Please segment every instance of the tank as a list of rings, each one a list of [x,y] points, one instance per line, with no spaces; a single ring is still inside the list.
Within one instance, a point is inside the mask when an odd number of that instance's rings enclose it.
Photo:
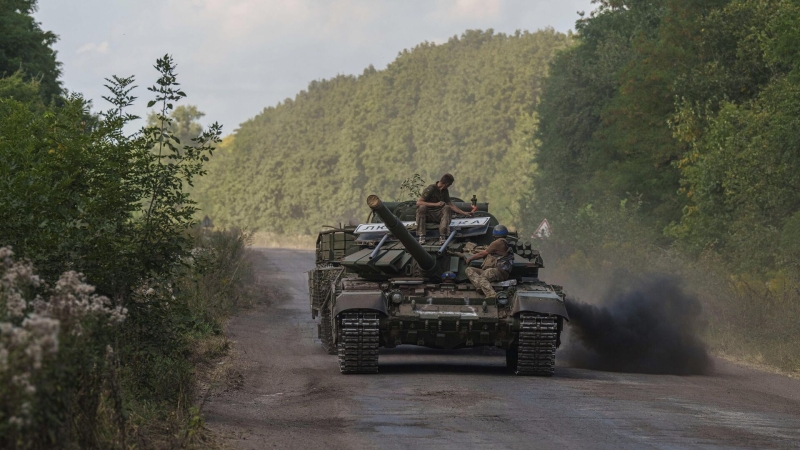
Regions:
[[[482,250],[493,241],[492,232],[498,221],[488,210],[488,203],[479,203],[473,195],[471,203],[453,199],[462,210],[473,210],[473,216],[452,218],[450,234],[441,245],[419,245],[415,230],[415,202],[382,202],[375,194],[367,197],[368,219],[360,225],[332,227],[319,233],[316,244],[316,267],[308,273],[311,313],[318,322],[318,338],[329,354],[337,355],[341,374],[378,373],[379,348],[391,348],[401,345],[414,345],[440,349],[452,349],[492,346],[505,350],[507,368],[517,375],[551,376],[554,372],[556,352],[567,315],[562,287],[546,283],[539,278],[539,272],[544,266],[540,253],[511,231],[507,239],[515,255],[509,280],[493,284],[497,298],[487,298],[477,291],[466,275],[467,264],[464,255]],[[426,235],[429,244],[438,238],[438,224],[428,224]],[[482,261],[476,260],[469,265],[480,268]]]

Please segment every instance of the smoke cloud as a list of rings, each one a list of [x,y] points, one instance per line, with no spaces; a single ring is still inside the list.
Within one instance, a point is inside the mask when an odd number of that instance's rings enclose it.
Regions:
[[[705,345],[699,337],[703,323],[701,319],[701,306],[697,298],[684,292],[679,278],[668,276],[659,276],[634,283],[632,287],[621,292],[611,293],[598,305],[589,304],[567,298],[566,306],[570,317],[569,327],[570,335],[566,355],[568,363],[572,366],[607,371],[686,375],[709,373],[714,366]]]

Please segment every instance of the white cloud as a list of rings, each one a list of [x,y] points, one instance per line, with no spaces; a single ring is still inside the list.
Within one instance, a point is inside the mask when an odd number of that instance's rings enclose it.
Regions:
[[[440,2],[440,6],[435,14],[439,19],[451,21],[466,20],[486,20],[495,19],[500,16],[503,10],[503,0],[448,0]]]
[[[289,31],[297,31],[308,25],[320,9],[310,0],[169,0],[166,5],[163,17],[170,19],[181,17],[181,26],[208,27],[204,30],[216,38],[242,40],[255,36],[279,35]]]
[[[78,55],[86,53],[100,54],[104,54],[108,53],[109,49],[109,44],[106,40],[100,43],[101,44],[89,43],[85,44],[79,47],[75,52]]]

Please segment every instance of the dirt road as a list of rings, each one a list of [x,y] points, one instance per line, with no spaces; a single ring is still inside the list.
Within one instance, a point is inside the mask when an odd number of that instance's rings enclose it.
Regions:
[[[313,267],[313,254],[307,251],[260,249],[259,273],[270,286],[285,286],[279,297],[230,321],[228,332],[236,347],[235,363],[244,375],[243,385],[211,398],[203,409],[208,424],[230,447],[246,449],[279,448],[432,448],[561,448],[800,448],[800,381],[755,371],[717,360],[715,375],[688,377],[611,373],[557,366],[554,378],[518,378],[506,372],[501,351],[433,351],[413,347],[381,350],[379,375],[339,375],[336,356],[328,356],[314,340],[317,330],[309,314],[305,272]]]

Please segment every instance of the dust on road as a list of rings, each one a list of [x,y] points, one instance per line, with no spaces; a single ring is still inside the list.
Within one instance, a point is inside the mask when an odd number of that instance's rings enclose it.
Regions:
[[[717,359],[713,376],[689,376],[626,374],[594,371],[558,366],[553,378],[514,377],[505,370],[503,352],[488,349],[438,351],[406,346],[380,352],[380,373],[376,375],[339,375],[337,360],[315,342],[316,326],[310,317],[305,272],[314,266],[313,252],[281,249],[259,249],[258,268],[262,283],[274,289],[271,300],[231,320],[227,330],[235,349],[233,363],[243,375],[243,384],[211,397],[203,408],[207,423],[229,447],[245,449],[280,448],[501,448],[796,448],[800,447],[800,380],[759,372]]]

